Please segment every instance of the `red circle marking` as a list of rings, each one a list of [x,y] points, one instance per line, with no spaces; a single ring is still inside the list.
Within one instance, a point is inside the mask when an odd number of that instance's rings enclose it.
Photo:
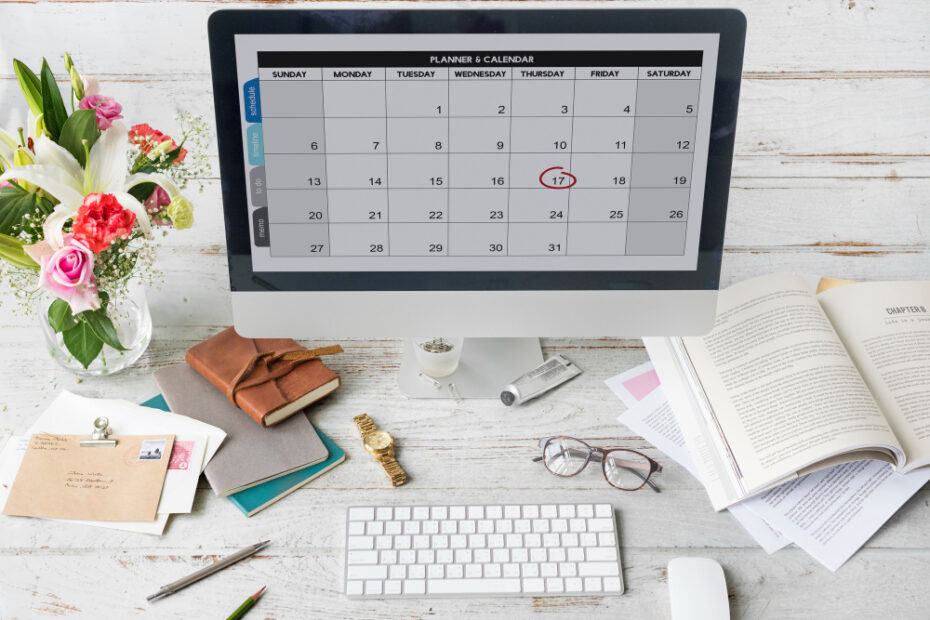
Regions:
[[[562,189],[568,189],[577,183],[577,178],[572,173],[565,171],[563,167],[559,166],[555,166],[547,169],[542,172],[539,177],[539,182],[546,188],[559,190]],[[568,185],[556,186],[547,184],[544,179],[544,176],[548,173],[555,170],[559,170],[563,172],[558,173],[562,176],[570,177],[571,181]]]

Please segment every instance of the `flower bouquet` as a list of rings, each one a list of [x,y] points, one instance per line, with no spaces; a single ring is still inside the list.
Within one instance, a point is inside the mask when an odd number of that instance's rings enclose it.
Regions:
[[[140,329],[128,314],[124,316],[129,280],[153,278],[153,229],[185,229],[193,225],[192,203],[180,193],[189,177],[209,171],[203,155],[190,154],[184,144],[203,147],[205,131],[201,120],[185,115],[178,116],[186,132],[180,143],[144,123],[127,128],[122,122],[122,106],[112,98],[99,93],[96,80],[81,77],[68,54],[63,56],[70,79],[70,97],[64,98],[45,59],[38,76],[19,60],[14,60],[14,70],[29,110],[28,128],[12,133],[0,129],[0,260],[0,275],[30,312],[38,294],[49,303],[39,308],[54,356],[68,368],[102,374],[116,371],[139,357],[151,338],[151,323],[145,306]],[[130,359],[121,364],[111,349]]]

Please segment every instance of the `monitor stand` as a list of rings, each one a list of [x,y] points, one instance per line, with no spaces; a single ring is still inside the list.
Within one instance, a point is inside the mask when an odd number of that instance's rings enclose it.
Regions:
[[[454,397],[449,388],[449,383],[454,383],[459,394],[464,398],[499,398],[502,388],[515,379],[543,362],[539,338],[465,338],[460,363],[456,371],[449,376],[435,379],[442,385],[438,389],[419,376],[420,371],[416,359],[411,338],[404,341],[404,350],[398,380],[400,391],[409,398],[438,399],[448,399]]]

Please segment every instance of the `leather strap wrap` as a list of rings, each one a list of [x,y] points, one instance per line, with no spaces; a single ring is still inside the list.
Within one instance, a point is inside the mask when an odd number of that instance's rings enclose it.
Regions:
[[[232,404],[238,406],[236,399],[236,393],[240,390],[245,389],[271,381],[288,374],[298,365],[310,360],[317,359],[321,356],[343,352],[342,346],[337,345],[313,349],[301,349],[278,352],[270,352],[259,353],[252,357],[237,374],[226,391],[226,396]],[[259,365],[263,365],[268,372],[267,375],[248,381],[248,377]]]

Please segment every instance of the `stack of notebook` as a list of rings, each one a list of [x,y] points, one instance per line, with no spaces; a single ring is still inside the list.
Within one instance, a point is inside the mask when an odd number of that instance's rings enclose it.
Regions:
[[[213,490],[218,496],[227,497],[247,516],[255,514],[344,461],[346,454],[325,435],[314,427],[303,413],[294,415],[271,427],[263,427],[230,402],[225,395],[186,363],[157,370],[153,376],[163,395],[149,401],[145,405],[181,414],[221,428],[228,434],[221,448],[205,468],[204,473]]]

